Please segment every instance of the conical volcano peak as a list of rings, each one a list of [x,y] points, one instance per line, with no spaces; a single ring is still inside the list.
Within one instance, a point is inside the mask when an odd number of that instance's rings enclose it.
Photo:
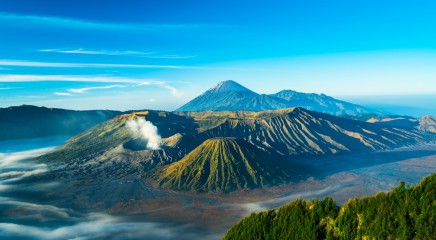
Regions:
[[[286,168],[281,161],[277,160],[269,153],[242,139],[223,137],[218,138],[212,138],[205,141],[179,161],[159,169],[152,174],[155,181],[160,185],[175,190],[194,190],[198,192],[227,192],[259,187],[269,184],[275,184],[284,182],[290,175],[290,169]]]
[[[246,109],[244,103],[258,96],[258,94],[232,80],[228,80],[219,83],[202,94],[189,102],[178,109],[178,111],[191,111],[214,110],[242,110]]]
[[[219,92],[249,92],[254,93],[254,92],[236,82],[232,80],[228,80],[220,82],[212,88],[211,87],[210,91]]]

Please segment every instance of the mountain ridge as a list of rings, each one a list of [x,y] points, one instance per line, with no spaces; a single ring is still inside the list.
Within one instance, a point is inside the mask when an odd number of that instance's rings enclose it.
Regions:
[[[66,144],[55,151],[37,158],[40,163],[57,163],[65,166],[66,171],[78,177],[92,176],[96,178],[107,177],[107,173],[116,176],[141,180],[149,179],[151,172],[160,172],[155,179],[165,188],[187,191],[193,190],[202,192],[217,191],[225,192],[260,187],[289,180],[287,177],[302,176],[290,174],[294,165],[293,159],[314,159],[314,157],[344,153],[351,153],[375,151],[411,145],[428,141],[427,136],[417,130],[410,131],[392,127],[342,118],[297,107],[293,108],[257,112],[241,111],[173,113],[147,110],[147,114],[135,112],[121,115],[98,125],[83,133],[70,139]],[[162,138],[162,146],[158,149],[148,149],[145,142],[129,132],[128,121],[138,117],[143,117],[157,127]],[[201,170],[198,166],[209,166],[218,164],[232,166],[229,175],[226,170],[213,171],[208,175],[201,175]],[[260,177],[266,179],[273,173],[278,176],[262,182],[259,178],[250,178],[249,170],[237,162],[243,161],[255,166]],[[226,147],[220,147],[210,139],[238,139],[236,143],[226,140]],[[186,174],[163,173],[169,168],[166,166],[179,166],[177,171]],[[180,161],[189,163],[190,167],[180,165]],[[192,171],[198,173],[200,177],[187,174]],[[266,166],[264,159],[268,159],[272,166]],[[289,163],[293,164],[282,165],[276,160]],[[277,170],[277,166],[284,167]],[[252,157],[250,152],[255,152]]]
[[[232,80],[228,80],[219,83],[177,109],[175,111],[195,111],[214,110],[218,111],[229,110],[243,110],[252,111],[275,110],[283,108],[298,107],[302,107],[311,110],[327,113],[334,115],[357,115],[377,112],[358,105],[339,100],[324,94],[307,93],[303,93],[292,90],[283,90],[273,94],[259,94],[247,88]]]
[[[220,124],[201,133],[209,137],[219,137],[223,136],[230,137],[242,138],[259,147],[273,151],[285,156],[306,155],[334,154],[342,152],[348,152],[380,150],[411,144],[425,140],[418,133],[352,120],[345,119],[322,113],[311,111],[299,107],[286,109],[272,110],[257,112],[248,112],[245,116],[233,117],[222,120]]]

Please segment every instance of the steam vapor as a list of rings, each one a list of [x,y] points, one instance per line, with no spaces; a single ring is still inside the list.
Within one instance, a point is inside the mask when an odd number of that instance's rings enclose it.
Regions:
[[[162,143],[162,139],[160,135],[158,133],[158,128],[149,121],[147,121],[141,118],[137,118],[133,119],[133,118],[126,122],[126,125],[132,133],[133,136],[141,138],[147,142],[147,146],[146,144],[147,149],[152,150],[159,150],[161,147]]]

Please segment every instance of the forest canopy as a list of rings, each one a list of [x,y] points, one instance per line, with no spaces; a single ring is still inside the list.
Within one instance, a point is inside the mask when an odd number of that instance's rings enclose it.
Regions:
[[[436,239],[436,173],[424,178],[417,186],[406,186],[404,181],[400,181],[398,187],[387,193],[381,192],[371,197],[356,198],[348,200],[343,206],[339,207],[331,197],[327,197],[322,200],[315,199],[308,201],[298,199],[277,209],[251,214],[232,227],[224,237],[226,239],[344,239]]]

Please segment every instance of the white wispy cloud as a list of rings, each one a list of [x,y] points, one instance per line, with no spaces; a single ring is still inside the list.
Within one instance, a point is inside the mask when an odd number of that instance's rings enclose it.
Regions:
[[[153,56],[148,56],[148,58],[165,59],[181,59],[194,58],[197,56],[193,55],[151,55]]]
[[[66,92],[54,92],[54,95],[61,96],[73,96],[73,94]]]
[[[43,62],[35,61],[13,60],[2,59],[0,62],[0,66],[7,66],[30,67],[39,67],[62,68],[130,68],[153,69],[204,69],[204,67],[197,66],[175,65],[160,65],[138,64],[122,64],[100,63],[77,63],[55,62]]]
[[[140,82],[136,85],[139,86],[149,85],[152,83],[148,81],[143,81],[141,82]]]
[[[102,213],[94,212],[83,214],[78,213],[71,210],[48,205],[42,205],[25,203],[13,200],[1,199],[3,203],[17,207],[19,206],[27,212],[36,213],[32,216],[24,216],[29,219],[34,220],[35,216],[42,217],[53,215],[53,217],[47,219],[57,219],[59,224],[53,226],[41,227],[43,226],[26,225],[25,220],[23,224],[11,223],[0,223],[0,231],[5,239],[107,239],[114,239],[114,236],[123,236],[129,239],[219,239],[221,235],[200,232],[195,230],[191,225],[183,224],[166,224],[155,222],[149,222],[145,221],[137,222],[129,221],[120,217]]]
[[[126,77],[119,77],[107,75],[34,75],[12,74],[0,74],[0,82],[27,82],[50,81],[60,81],[83,82],[102,82],[111,83],[109,82],[115,83],[119,82],[130,83],[143,83],[162,82],[154,79],[130,78]]]
[[[168,90],[169,90],[172,95],[178,97],[182,95],[182,94],[176,87],[169,85],[170,83],[161,80],[153,79],[136,78],[120,77],[105,75],[17,75],[13,74],[1,75],[0,73],[0,82],[30,82],[53,81],[80,82],[87,82],[110,83],[128,83],[123,85],[119,84],[110,85],[106,86],[90,87],[73,89],[68,89],[64,92],[54,92],[53,94],[60,96],[72,96],[72,93],[84,93],[91,90],[116,88],[133,87],[150,85],[159,86]]]
[[[175,87],[164,84],[159,84],[163,87],[169,90],[173,96],[181,96],[181,92],[176,88]]]
[[[94,55],[98,55],[121,56],[132,56],[149,58],[164,59],[183,59],[197,57],[193,55],[168,54],[154,51],[142,51],[120,50],[95,50],[80,48],[76,49],[42,49],[37,51],[40,52],[58,53],[71,54],[75,54]]]
[[[127,23],[118,23],[102,22],[85,20],[81,19],[46,16],[27,15],[15,14],[0,12],[0,22],[9,22],[21,26],[29,26],[29,24],[33,24],[38,25],[45,28],[52,27],[63,27],[83,29],[115,30],[155,31],[158,30],[173,30],[190,28],[213,27],[220,27],[223,25],[213,24],[149,24]],[[22,23],[28,23],[24,25]]]
[[[106,86],[92,87],[80,88],[76,88],[68,89],[67,91],[74,93],[81,93],[79,94],[85,93],[92,90],[106,89],[117,88],[122,88],[127,87],[124,85],[110,85]]]
[[[182,95],[180,91],[176,88],[172,86],[168,85],[164,82],[149,82],[145,81],[145,82],[138,83],[137,86],[140,86],[153,84],[158,85],[170,91],[173,96],[180,96]]]
[[[47,49],[37,50],[40,52],[52,52],[56,53],[77,54],[98,55],[116,55],[114,56],[121,55],[147,55],[156,54],[156,52],[135,51],[123,50],[125,51],[113,50],[90,50],[82,48],[77,48],[79,49]]]
[[[14,169],[22,165],[16,165],[21,161],[27,159],[34,158],[36,157],[52,151],[56,148],[54,147],[46,147],[48,148],[43,148],[25,151],[8,153],[1,153],[0,151],[0,159],[2,159],[3,160],[0,162],[0,166],[3,170],[9,167],[14,168]],[[29,163],[23,162],[21,163],[23,164],[27,164]]]

